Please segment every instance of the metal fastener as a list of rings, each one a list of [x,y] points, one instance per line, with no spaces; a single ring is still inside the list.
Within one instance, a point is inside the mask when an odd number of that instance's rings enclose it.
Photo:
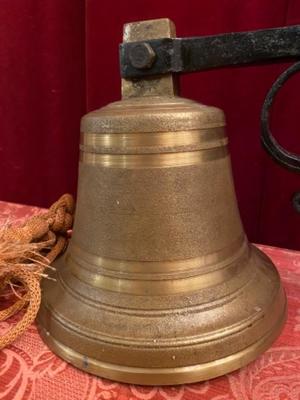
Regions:
[[[133,45],[130,50],[129,54],[129,58],[131,63],[134,68],[139,69],[147,69],[151,68],[156,57],[155,53],[151,46],[147,43],[138,43],[140,44]]]

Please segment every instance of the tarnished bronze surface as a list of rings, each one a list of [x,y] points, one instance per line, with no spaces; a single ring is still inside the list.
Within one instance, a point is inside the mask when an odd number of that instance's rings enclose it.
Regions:
[[[172,74],[166,74],[166,75],[137,80],[132,80],[122,79],[122,94],[123,98],[129,97],[161,95],[164,96],[174,96],[177,92],[177,86],[174,81],[175,79]],[[174,23],[168,19],[161,19],[157,20],[152,20],[126,24],[124,27],[123,42],[133,42],[143,39],[170,38],[175,37],[176,32]]]
[[[286,301],[278,274],[271,261],[247,241],[240,220],[233,185],[222,111],[175,96],[166,95],[149,93],[149,81],[144,89],[142,81],[134,98],[134,87],[125,81],[125,96],[123,100],[86,115],[82,120],[81,152],[77,206],[73,236],[67,252],[56,264],[56,282],[45,280],[43,286],[43,301],[39,316],[40,331],[46,342],[57,354],[83,370],[111,379],[138,384],[176,384],[209,379],[239,368],[252,360],[268,347],[279,334],[285,319]],[[157,79],[154,84],[155,92],[158,86]],[[171,85],[168,79],[162,85]],[[155,25],[155,20],[146,24]]]

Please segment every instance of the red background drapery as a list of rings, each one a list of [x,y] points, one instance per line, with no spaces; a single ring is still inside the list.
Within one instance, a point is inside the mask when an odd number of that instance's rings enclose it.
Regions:
[[[85,113],[85,51],[84,40],[85,6],[83,0],[0,0],[0,169],[1,173],[0,188],[0,199],[30,204],[49,205],[63,192],[76,190],[79,126],[81,115]]]
[[[46,206],[62,193],[66,191],[76,192],[77,167],[80,117],[86,112],[120,98],[120,82],[118,60],[118,44],[121,40],[123,23],[131,21],[154,18],[169,17],[175,22],[178,36],[194,36],[273,27],[300,23],[300,2],[296,0],[253,0],[249,1],[229,0],[187,0],[183,2],[150,0],[123,2],[104,2],[96,0],[45,0],[41,2],[30,0],[1,0],[0,15],[0,164],[1,172],[0,199]],[[300,248],[300,216],[294,211],[290,200],[294,192],[300,190],[300,177],[276,165],[262,150],[259,137],[259,117],[261,106],[268,89],[287,64],[276,63],[271,65],[229,68],[188,75],[181,78],[181,95],[223,108],[226,114],[235,183],[242,219],[250,240],[285,247]],[[295,76],[283,89],[276,102],[273,113],[273,131],[278,140],[290,150],[300,152],[300,141],[298,136],[300,76]]]

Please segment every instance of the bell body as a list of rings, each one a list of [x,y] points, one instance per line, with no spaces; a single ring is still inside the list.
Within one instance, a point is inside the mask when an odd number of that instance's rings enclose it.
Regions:
[[[178,97],[150,96],[122,100],[86,115],[82,121],[81,154],[77,206],[73,235],[67,253],[56,262],[56,282],[44,279],[42,304],[38,319],[41,333],[48,345],[60,356],[81,369],[109,379],[138,384],[177,384],[209,379],[237,369],[251,361],[269,346],[279,334],[285,319],[286,301],[277,271],[270,260],[247,241],[240,219],[235,196],[222,111]]]

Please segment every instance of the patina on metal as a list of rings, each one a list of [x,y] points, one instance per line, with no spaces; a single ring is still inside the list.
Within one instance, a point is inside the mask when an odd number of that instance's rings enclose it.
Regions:
[[[41,335],[53,351],[82,370],[111,379],[130,383],[150,385],[178,384],[205,380],[233,371],[248,363],[269,347],[279,334],[286,318],[286,298],[276,268],[266,256],[248,242],[241,223],[235,196],[225,130],[225,119],[222,110],[178,97],[175,78],[169,73],[164,75],[144,76],[136,80],[122,78],[123,99],[86,115],[82,118],[78,196],[73,236],[66,254],[56,262],[55,282],[44,279],[42,304],[38,319]],[[174,26],[168,19],[132,23],[125,26],[124,42],[135,42],[176,36]],[[157,55],[144,62],[140,61],[144,50],[139,49],[139,60],[134,62],[145,71],[157,62]]]

